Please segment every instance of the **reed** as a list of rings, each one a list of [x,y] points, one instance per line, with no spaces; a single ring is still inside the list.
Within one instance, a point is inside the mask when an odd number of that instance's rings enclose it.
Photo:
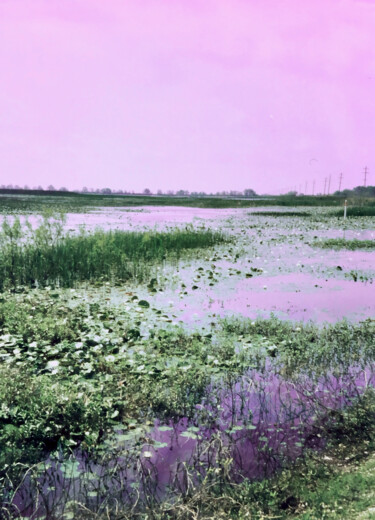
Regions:
[[[191,226],[180,229],[176,228],[163,232],[152,231],[146,232],[111,231],[105,232],[99,229],[91,233],[83,229],[78,235],[64,233],[62,219],[49,217],[44,219],[40,226],[34,230],[28,225],[22,226],[16,217],[12,223],[4,219],[0,236],[0,290],[20,286],[38,286],[57,285],[61,287],[71,287],[80,282],[112,280],[120,281],[131,280],[141,282],[146,280],[151,274],[155,265],[167,260],[178,260],[186,251],[201,248],[205,248],[228,241],[224,234],[203,228],[195,229]]]

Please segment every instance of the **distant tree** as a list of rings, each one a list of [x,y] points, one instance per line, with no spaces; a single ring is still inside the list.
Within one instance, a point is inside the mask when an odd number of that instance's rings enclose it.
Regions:
[[[243,193],[245,197],[251,198],[249,197],[255,197],[257,196],[256,192],[252,189],[245,189]]]
[[[143,194],[146,195],[151,195],[151,193],[150,189],[146,188],[143,190]]]
[[[99,191],[103,194],[111,194],[112,192],[113,191],[109,188],[104,188]]]
[[[157,191],[157,195],[162,195],[163,193],[161,189],[158,189]]]
[[[59,191],[63,192],[67,192],[69,190],[65,187],[60,187]]]
[[[55,187],[53,185],[49,185],[47,188],[48,191],[55,191]]]
[[[297,196],[297,191],[290,191],[285,195],[292,197],[293,197]]]
[[[187,196],[189,195],[189,191],[185,190],[178,190],[176,193],[177,196]]]
[[[23,189],[25,190],[29,190],[30,189],[28,185],[24,185]]]
[[[44,188],[40,185],[38,185],[35,189],[38,191],[44,191]]]
[[[89,190],[88,189],[86,186],[84,186],[81,191],[83,192],[81,193],[88,193]]]

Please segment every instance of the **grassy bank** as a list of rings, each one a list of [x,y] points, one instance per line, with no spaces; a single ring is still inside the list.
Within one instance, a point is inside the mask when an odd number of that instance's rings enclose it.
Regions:
[[[169,232],[136,232],[114,231],[104,232],[100,230],[90,233],[82,230],[79,235],[64,234],[63,229],[63,220],[46,218],[35,231],[29,226],[22,227],[17,217],[12,223],[4,220],[0,237],[0,290],[20,286],[37,286],[58,285],[62,287],[72,287],[79,282],[88,281],[98,282],[112,280],[119,282],[128,280],[147,281],[153,272],[153,266],[167,260],[177,260],[188,250],[211,247],[216,244],[224,243],[229,240],[221,233],[206,229],[197,230],[190,227],[175,229]]]

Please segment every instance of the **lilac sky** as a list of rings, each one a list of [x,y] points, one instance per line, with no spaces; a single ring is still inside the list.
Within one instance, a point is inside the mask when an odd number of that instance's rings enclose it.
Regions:
[[[84,186],[129,189],[210,191],[254,189],[258,192],[275,193],[292,189],[311,192],[313,178],[316,183],[315,192],[323,191],[325,177],[331,176],[331,191],[338,189],[338,175],[343,171],[343,187],[352,187],[363,183],[363,168],[369,167],[368,183],[375,185],[375,1],[357,0],[0,0],[0,184],[37,185],[76,188]]]

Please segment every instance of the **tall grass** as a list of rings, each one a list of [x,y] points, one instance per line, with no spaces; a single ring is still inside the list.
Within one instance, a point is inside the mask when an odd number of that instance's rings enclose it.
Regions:
[[[347,207],[347,216],[350,217],[356,217],[375,216],[375,206],[355,206],[351,207]],[[343,209],[339,210],[330,212],[329,215],[333,216],[342,217],[343,215]]]
[[[45,218],[37,229],[33,230],[29,224],[22,226],[18,218],[14,219],[12,223],[4,219],[0,236],[0,290],[21,285],[32,286],[43,286],[57,284],[62,287],[70,287],[79,282],[107,280],[111,279],[144,281],[151,273],[153,264],[169,259],[178,260],[185,250],[210,247],[228,240],[222,233],[203,228],[197,230],[190,226],[165,232],[130,232],[117,230],[106,232],[99,229],[90,234],[83,228],[77,236],[64,232],[64,219],[49,217]]]

